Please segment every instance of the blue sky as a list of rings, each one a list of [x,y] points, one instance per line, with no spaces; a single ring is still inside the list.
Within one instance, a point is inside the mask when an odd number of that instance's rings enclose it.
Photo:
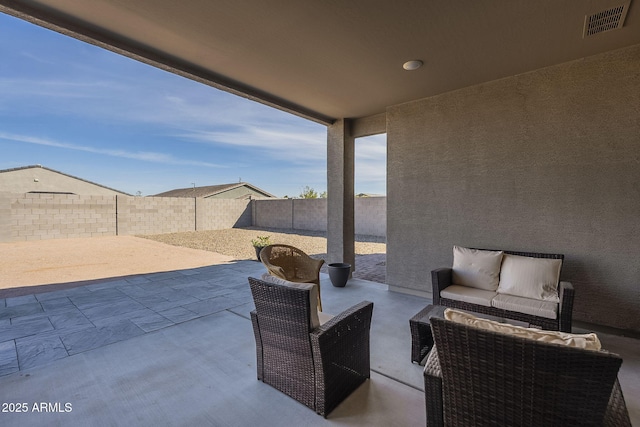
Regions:
[[[0,13],[0,165],[2,169],[38,164],[132,194],[151,195],[177,188],[222,184],[242,181],[251,183],[279,197],[299,195],[306,185],[321,192],[326,190],[326,128],[318,124],[163,71]],[[384,134],[356,140],[356,193],[386,193],[386,140]]]

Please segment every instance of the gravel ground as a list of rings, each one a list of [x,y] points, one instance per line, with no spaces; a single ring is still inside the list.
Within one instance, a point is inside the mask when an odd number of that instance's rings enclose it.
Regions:
[[[269,236],[271,243],[286,244],[297,247],[315,258],[326,258],[327,248],[326,233],[322,232],[275,230],[267,230],[259,228],[252,227],[248,228],[238,228],[218,230],[174,233],[155,235],[142,235],[136,236],[172,245],[210,251],[229,256],[235,259],[255,259],[255,251],[250,241],[258,236]],[[357,255],[386,254],[386,246],[384,238],[372,236],[356,236],[355,250]]]

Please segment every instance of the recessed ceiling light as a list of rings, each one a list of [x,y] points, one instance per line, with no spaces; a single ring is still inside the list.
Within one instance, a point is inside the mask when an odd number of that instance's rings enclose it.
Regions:
[[[403,66],[404,69],[410,71],[415,70],[419,68],[423,65],[423,61],[419,60],[411,60],[404,63]]]

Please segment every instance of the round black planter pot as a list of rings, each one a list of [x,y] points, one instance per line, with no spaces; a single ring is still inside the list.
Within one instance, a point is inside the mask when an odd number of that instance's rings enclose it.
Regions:
[[[263,247],[254,246],[255,251],[256,253],[256,257],[258,261],[261,261],[260,256],[260,252],[262,251]]]
[[[333,286],[338,287],[345,287],[350,275],[351,265],[346,263],[332,263],[328,265],[328,270],[331,282]]]

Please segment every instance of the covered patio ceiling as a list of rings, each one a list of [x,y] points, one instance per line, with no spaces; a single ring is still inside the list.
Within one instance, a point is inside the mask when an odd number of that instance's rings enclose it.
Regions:
[[[360,0],[338,1],[191,0],[187,2],[168,0],[0,0],[0,11],[5,12],[176,73],[324,124],[330,124],[341,118],[361,118],[383,113],[387,107],[640,43],[640,7],[625,0],[530,0],[461,2],[445,0]],[[628,12],[622,28],[583,37],[585,17],[622,5]],[[401,65],[408,60],[421,60],[425,65],[414,71],[405,71]]]

